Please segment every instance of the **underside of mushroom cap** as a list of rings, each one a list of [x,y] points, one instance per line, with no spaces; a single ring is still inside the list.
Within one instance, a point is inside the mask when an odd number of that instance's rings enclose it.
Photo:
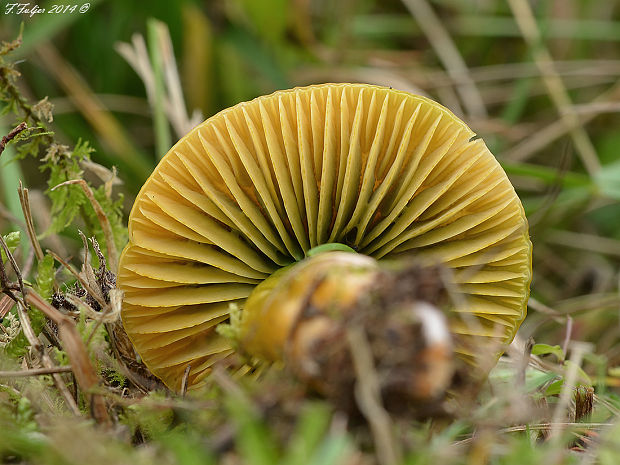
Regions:
[[[474,356],[471,346],[483,341],[510,342],[525,316],[531,273],[531,247],[524,210],[504,171],[481,139],[447,109],[426,98],[382,87],[360,84],[325,84],[278,92],[236,105],[213,116],[189,132],[164,157],[138,195],[129,219],[129,242],[120,260],[118,282],[125,295],[121,317],[127,332],[146,365],[172,389],[178,389],[187,365],[191,365],[188,386],[199,387],[213,364],[233,352],[229,341],[215,333],[215,326],[228,317],[231,302],[241,306],[257,284],[277,270],[304,257],[309,248],[336,241],[378,259],[408,255],[445,264],[463,295],[451,313],[451,329],[462,341],[457,349],[466,356]]]

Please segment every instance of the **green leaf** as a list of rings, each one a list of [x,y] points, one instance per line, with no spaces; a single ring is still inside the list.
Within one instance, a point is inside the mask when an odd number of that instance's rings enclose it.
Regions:
[[[561,391],[562,387],[564,383],[564,379],[560,379],[549,385],[545,392],[545,396],[548,396],[559,395]]]
[[[10,252],[13,253],[18,246],[19,246],[21,237],[19,231],[13,231],[4,236],[3,235],[4,240],[8,247]],[[8,259],[4,252],[0,247],[0,255],[3,263]]]
[[[547,344],[535,344],[532,349],[532,355],[547,355],[552,354],[556,356],[560,362],[565,359],[565,355],[563,351],[559,345],[552,346]]]
[[[547,185],[552,185],[559,184],[566,188],[571,187],[584,187],[589,189],[593,188],[590,178],[586,175],[569,171],[558,173],[557,169],[539,165],[524,163],[516,163],[502,160],[501,165],[508,175],[520,176],[537,179]]]
[[[54,276],[55,274],[54,260],[51,255],[47,255],[37,264],[36,285],[36,290],[41,296],[47,300],[51,298],[53,291]]]
[[[534,391],[544,386],[558,376],[556,373],[550,372],[545,372],[534,369],[527,369],[526,376],[526,388],[528,392]]]
[[[81,188],[77,185],[62,186],[52,191],[51,189],[64,182],[76,179],[81,179],[83,172],[79,165],[80,161],[89,159],[93,150],[88,143],[79,140],[72,152],[66,147],[60,146],[54,146],[49,149],[40,170],[50,170],[48,182],[48,189],[46,193],[52,203],[51,209],[52,222],[45,235],[61,232],[68,226],[80,212],[81,208],[87,201]]]

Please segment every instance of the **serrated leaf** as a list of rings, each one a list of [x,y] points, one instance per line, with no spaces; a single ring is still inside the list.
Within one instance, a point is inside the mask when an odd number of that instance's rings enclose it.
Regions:
[[[52,207],[51,211],[53,220],[46,234],[50,234],[57,233],[61,231],[71,224],[74,219],[79,213],[81,207],[87,202],[80,188],[74,184],[69,186],[65,186],[49,193],[49,197],[52,202]],[[67,181],[65,180],[59,182]]]

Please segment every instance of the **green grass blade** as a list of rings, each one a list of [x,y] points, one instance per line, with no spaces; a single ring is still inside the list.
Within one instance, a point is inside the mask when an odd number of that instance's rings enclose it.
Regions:
[[[156,149],[157,155],[160,159],[167,153],[171,146],[171,133],[165,110],[165,87],[163,65],[163,61],[160,46],[161,42],[160,37],[160,31],[162,27],[166,27],[163,23],[155,19],[151,18],[147,21],[147,35],[149,51],[154,78],[154,88],[153,119]]]

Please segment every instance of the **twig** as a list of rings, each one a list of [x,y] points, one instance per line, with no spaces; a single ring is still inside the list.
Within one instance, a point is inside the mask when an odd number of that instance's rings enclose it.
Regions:
[[[188,365],[185,369],[183,376],[181,385],[180,394],[183,397],[185,397],[187,391],[188,381],[189,376],[191,369],[191,365]]]
[[[20,179],[18,190],[22,210],[26,224],[26,230],[32,246],[38,261],[43,261],[44,255],[39,242],[36,236],[30,205],[28,189],[24,188]]]
[[[470,117],[477,118],[487,118],[487,112],[482,98],[470,74],[465,62],[444,26],[426,0],[402,0],[406,7],[416,19],[420,28],[428,38],[437,55],[445,67],[449,75],[454,81],[465,106]]]
[[[50,190],[52,191],[62,186],[78,184],[83,190],[94,209],[101,225],[104,235],[110,263],[110,269],[114,272],[116,272],[118,264],[118,256],[110,223],[106,215],[98,201],[95,198],[91,189],[83,179],[68,180],[55,186]]]
[[[2,137],[0,141],[0,157],[8,144],[12,140],[19,134],[28,128],[26,123],[22,122],[8,133],[7,135]]]
[[[14,300],[12,299],[10,295],[5,295],[1,297],[0,298],[0,322],[1,324],[2,320],[11,309],[12,308],[14,304]]]
[[[21,272],[16,262],[14,257],[10,251],[9,248],[1,234],[0,235],[0,245],[2,248],[17,276],[19,289],[23,297],[25,294],[25,290]],[[3,291],[5,291],[4,286],[8,284],[8,278],[5,270],[3,264],[0,263],[0,283],[3,287]]]
[[[525,40],[530,46],[534,61],[542,76],[543,82],[547,88],[549,96],[556,107],[563,123],[570,131],[572,139],[586,169],[591,176],[597,173],[601,167],[594,147],[588,135],[575,112],[569,95],[560,77],[556,71],[550,53],[544,46],[541,34],[530,6],[527,0],[509,0],[509,4],[521,32]]]
[[[4,293],[8,298],[15,302],[19,302],[19,297],[15,295],[12,291],[16,291],[20,288],[11,283],[8,278],[4,265],[0,259],[0,291]],[[2,237],[0,234],[0,241]]]
[[[378,460],[381,465],[393,465],[401,463],[400,454],[392,434],[392,421],[382,404],[380,390],[380,383],[374,367],[372,354],[369,343],[362,327],[354,326],[347,329],[346,334],[356,376],[355,396],[360,410],[370,425],[376,448]]]
[[[46,375],[58,373],[65,373],[73,371],[71,366],[57,366],[59,367],[46,368],[42,368],[26,370],[14,371],[0,371],[0,378],[9,378],[26,377],[33,376]]]

